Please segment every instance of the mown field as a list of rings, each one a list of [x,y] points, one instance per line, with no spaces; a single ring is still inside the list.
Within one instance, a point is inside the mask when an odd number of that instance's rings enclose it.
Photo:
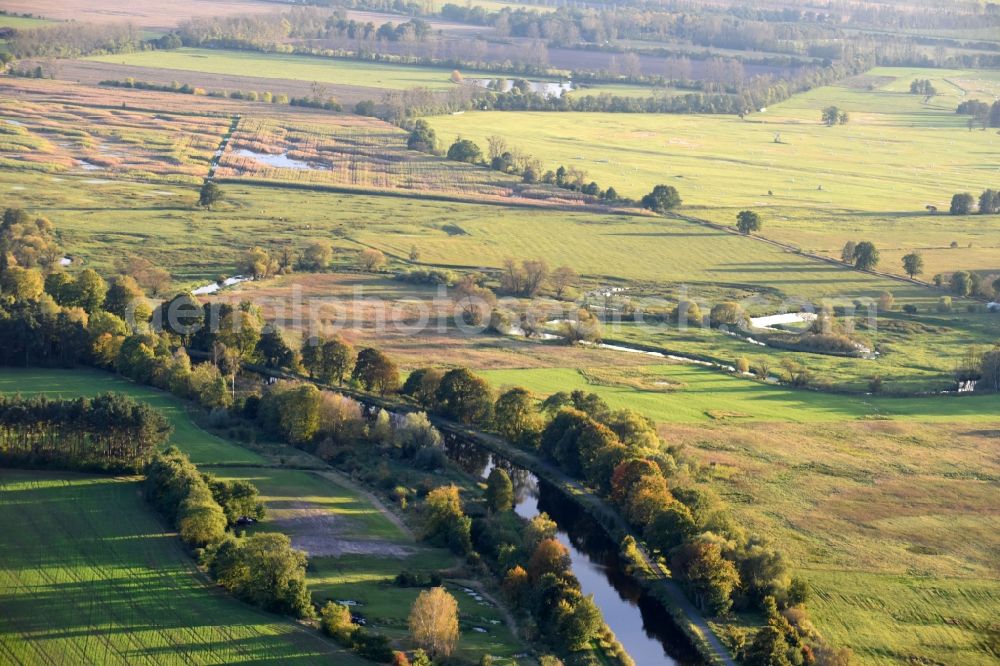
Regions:
[[[779,541],[796,569],[811,585],[810,612],[819,629],[835,644],[849,646],[863,664],[992,664],[998,657],[996,610],[1000,602],[996,553],[1000,547],[1000,514],[995,500],[1000,482],[1000,463],[995,448],[1000,412],[992,408],[993,423],[920,423],[913,419],[833,424],[733,424],[693,427],[673,423],[661,429],[668,441],[687,446],[708,468],[711,477],[749,531]]]
[[[176,537],[168,533],[142,499],[139,480],[52,472],[0,470],[0,529],[5,535],[0,547],[0,653],[5,663],[181,664],[255,663],[366,663],[290,621],[251,608],[214,589],[198,571]]]
[[[391,582],[400,571],[427,573],[452,569],[458,563],[449,551],[420,543],[398,519],[389,519],[377,499],[339,475],[324,469],[323,463],[290,447],[264,442],[257,445],[259,453],[218,438],[195,425],[182,402],[165,393],[137,385],[112,374],[84,369],[69,371],[4,369],[0,374],[0,393],[41,394],[68,397],[118,390],[148,402],[168,415],[175,430],[169,443],[188,453],[199,468],[225,478],[249,479],[260,489],[269,517],[255,529],[280,531],[290,536],[294,545],[311,554],[307,578],[316,601],[321,604],[328,600],[356,602],[352,610],[368,619],[369,626],[402,641],[408,636],[407,617],[419,588],[398,588]],[[498,663],[508,663],[521,648],[502,612],[496,606],[481,604],[463,592],[460,585],[448,583],[459,603],[462,636],[458,652],[476,662],[486,652],[499,658]],[[186,557],[173,535],[163,534],[156,541]],[[124,492],[135,498],[137,510],[146,511],[135,482],[130,482]],[[85,540],[89,548],[100,549],[102,531]],[[81,539],[88,528],[85,524],[65,540]],[[54,483],[73,475],[54,474],[47,477]],[[190,557],[185,575],[195,572]],[[94,483],[105,484],[113,481],[96,477]],[[123,539],[130,525],[119,528]],[[216,595],[224,602],[234,603],[222,594]],[[291,470],[282,466],[316,468]],[[280,626],[282,621],[263,614]],[[356,663],[347,657],[344,664]],[[128,551],[120,556],[127,561]]]
[[[1000,148],[1000,138],[995,131],[969,131],[966,117],[955,113],[956,104],[968,98],[992,102],[1000,85],[1000,74],[989,71],[934,70],[877,68],[864,76],[810,91],[748,117],[671,115],[478,112],[429,118],[441,138],[449,142],[459,135],[485,144],[487,135],[500,134],[522,150],[542,158],[548,169],[563,165],[584,170],[602,186],[612,185],[621,193],[639,197],[660,182],[677,186],[685,203],[684,213],[726,224],[734,224],[736,211],[752,207],[765,217],[764,235],[837,257],[846,240],[871,240],[884,250],[882,268],[902,275],[900,256],[915,248],[925,252],[926,275],[963,269],[1000,272],[1000,247],[995,239],[1000,223],[998,216],[947,218],[952,193],[997,188],[1000,171],[992,158]],[[828,128],[820,122],[820,109],[833,104],[850,113],[850,124]],[[925,104],[923,96],[908,93],[911,80],[929,78],[940,93]],[[934,204],[941,212],[932,218],[924,207]]]
[[[507,207],[308,191],[237,184],[224,185],[226,200],[209,211],[196,207],[196,187],[158,187],[148,184],[88,178],[76,179],[3,170],[0,174],[0,189],[12,192],[8,200],[53,220],[76,255],[98,267],[109,267],[120,253],[140,251],[182,278],[198,279],[232,273],[239,253],[262,241],[272,248],[289,243],[301,249],[311,240],[322,237],[357,252],[362,242],[404,259],[415,246],[421,263],[471,268],[498,268],[506,257],[543,258],[552,266],[565,264],[593,277],[691,285],[706,291],[745,294],[747,288],[760,289],[772,297],[874,297],[890,289],[900,303],[913,301],[928,306],[938,298],[932,291],[818,262],[771,246],[678,220],[581,212],[550,213],[538,208]],[[213,247],[211,257],[199,252],[203,247]]]

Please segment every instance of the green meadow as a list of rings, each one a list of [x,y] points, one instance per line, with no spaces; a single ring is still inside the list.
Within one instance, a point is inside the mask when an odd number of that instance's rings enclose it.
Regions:
[[[307,579],[316,601],[321,604],[328,600],[356,602],[352,610],[368,619],[369,626],[401,641],[408,635],[407,620],[410,608],[420,589],[395,587],[393,580],[399,572],[428,573],[453,569],[458,561],[446,550],[421,544],[398,520],[390,520],[374,498],[333,472],[322,470],[323,464],[285,446],[262,444],[267,457],[216,437],[196,425],[183,402],[164,392],[138,385],[110,373],[81,369],[72,370],[0,370],[0,393],[42,394],[54,397],[88,396],[108,391],[122,392],[149,403],[167,415],[175,429],[169,443],[188,453],[199,468],[223,478],[249,479],[258,487],[269,512],[266,520],[252,529],[279,531],[290,536],[294,545],[311,554]],[[458,652],[474,661],[487,654],[509,661],[520,647],[501,611],[493,605],[482,605],[461,590],[461,586],[449,583],[460,605],[461,639]],[[149,514],[145,519],[156,521],[139,496],[136,482],[114,485],[110,479],[83,477],[104,493],[126,493],[134,497],[135,511]],[[178,541],[170,534],[157,534],[155,542],[186,558]],[[52,473],[44,477],[50,484],[73,486],[72,475]],[[72,542],[89,528],[85,522],[76,533],[60,537]],[[93,550],[104,538],[98,532],[86,540]],[[286,463],[312,466],[318,469],[288,469],[278,465]],[[197,573],[189,557],[184,575]],[[126,566],[131,551],[123,551],[120,566]],[[131,525],[117,527],[123,540]],[[216,598],[241,607],[220,593]],[[280,627],[282,621],[263,613]],[[62,505],[69,512],[72,501]],[[72,520],[68,515],[57,520]]]
[[[900,90],[914,78],[930,78],[941,89],[947,76],[990,77],[995,73],[879,68],[860,78],[874,86],[852,80],[810,91],[742,120],[732,116],[587,113],[556,114],[541,112],[477,112],[433,117],[428,120],[446,146],[458,135],[485,144],[487,135],[499,134],[511,144],[541,159],[547,169],[563,165],[584,170],[602,186],[612,185],[622,194],[638,197],[660,182],[676,186],[688,206],[807,207],[825,210],[923,212],[927,203],[946,209],[952,192],[994,186],[998,172],[987,156],[995,154],[999,139],[993,132],[969,132],[966,117],[955,114],[955,107],[965,97],[953,87],[924,105],[922,96]],[[820,122],[820,109],[835,104],[852,115],[848,125],[827,127]]]
[[[179,79],[183,78],[182,72],[195,72],[228,75],[251,75],[255,77],[369,87],[383,89],[405,89],[418,86],[442,90],[455,86],[450,80],[451,69],[386,64],[308,56],[191,48],[182,48],[177,50],[94,56],[92,60],[122,65],[153,67],[160,69],[177,70]]]
[[[30,395],[43,395],[55,399],[61,398],[69,399],[81,396],[92,396],[107,392],[120,392],[142,400],[161,411],[170,421],[173,431],[169,444],[176,446],[188,454],[194,464],[261,464],[267,461],[261,455],[215,436],[196,425],[184,402],[168,393],[134,383],[114,374],[83,368],[67,371],[3,368],[0,372],[0,393]]]
[[[197,664],[241,663],[338,664],[350,665],[367,663],[289,620],[254,609],[223,594],[208,583],[174,535],[169,533],[142,499],[140,481],[126,478],[98,477],[68,473],[0,470],[0,528],[5,536],[0,545],[0,648],[5,663]]]
[[[290,242],[301,249],[313,239],[325,238],[355,252],[362,242],[401,258],[416,246],[422,264],[498,268],[506,257],[543,258],[552,266],[569,265],[586,276],[690,284],[712,289],[762,287],[773,295],[818,298],[826,296],[873,297],[891,289],[899,302],[914,301],[928,305],[937,297],[927,290],[820,262],[777,248],[682,220],[576,212],[553,212],[538,208],[483,205],[227,184],[225,202],[209,211],[194,206],[195,188],[110,180],[3,171],[0,175],[0,190],[12,190],[27,209],[52,219],[62,232],[65,243],[83,263],[107,269],[122,252],[140,253],[171,270],[179,279],[202,280],[233,273],[238,255],[265,237],[274,245]],[[446,225],[458,225],[465,233],[448,233]],[[215,248],[210,258],[201,253],[203,247]],[[572,236],[572,246],[562,240]]]
[[[858,663],[886,665],[922,663],[995,664],[996,645],[990,642],[1000,595],[995,565],[1000,519],[995,502],[998,466],[993,454],[1000,414],[994,409],[994,422],[987,425],[957,419],[952,423],[931,423],[908,418],[831,423],[728,423],[709,425],[666,424],[660,429],[669,442],[687,449],[704,464],[703,473],[729,502],[739,521],[750,533],[781,543],[795,570],[810,586],[809,612],[818,629],[836,645],[851,647]]]
[[[498,388],[523,386],[542,398],[560,391],[582,390],[597,393],[613,407],[635,409],[659,423],[691,423],[717,421],[742,421],[825,422],[875,418],[948,422],[953,421],[988,422],[1000,419],[1000,397],[993,395],[963,396],[959,397],[935,396],[905,398],[841,395],[766,385],[753,380],[731,376],[709,368],[678,363],[630,368],[626,365],[600,366],[579,369],[559,368],[484,370],[479,373]],[[631,382],[637,375],[643,379],[642,383]],[[601,360],[607,362],[609,357],[602,355]]]

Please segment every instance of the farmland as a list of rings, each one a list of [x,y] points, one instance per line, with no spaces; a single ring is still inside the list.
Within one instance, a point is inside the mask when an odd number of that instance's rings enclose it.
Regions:
[[[442,91],[456,87],[450,80],[451,70],[444,68],[376,63],[296,55],[274,54],[208,49],[185,48],[165,53],[135,53],[93,57],[93,61],[132,66],[154,66],[159,69],[175,70],[177,78],[183,78],[183,72],[235,75],[250,73],[257,77],[281,80],[296,80],[329,84],[360,86],[371,88],[373,97],[381,97],[381,92],[388,89],[403,90],[417,86]],[[478,74],[474,71],[464,73],[472,77]]]
[[[281,531],[291,537],[293,545],[311,554],[307,580],[317,603],[350,600],[372,626],[395,638],[405,639],[407,615],[419,588],[397,588],[392,581],[402,570],[425,574],[452,569],[458,562],[448,551],[416,542],[414,534],[397,519],[389,519],[385,508],[372,495],[324,466],[321,462],[290,447],[266,442],[255,444],[257,453],[212,435],[194,423],[182,404],[170,395],[131,383],[104,372],[9,371],[0,372],[0,394],[13,392],[68,397],[118,390],[148,402],[168,415],[175,430],[169,443],[188,453],[200,468],[226,479],[248,479],[259,488],[269,516],[257,529]],[[510,659],[518,646],[502,613],[493,604],[483,604],[459,591],[463,639],[459,650],[475,661],[484,653]],[[123,492],[145,520],[155,520],[136,495],[136,482],[124,483],[94,477],[86,483],[118,497]],[[174,538],[157,538],[175,557],[184,555]],[[73,475],[51,475],[43,478],[52,484],[72,483]],[[99,544],[103,533],[96,529],[88,543]],[[125,551],[119,566],[125,567],[133,552]],[[304,633],[306,643],[326,644]],[[184,569],[187,576],[197,573],[190,563]],[[345,664],[355,663],[344,652]],[[52,518],[61,522],[70,520],[64,516]],[[286,465],[307,469],[282,468]],[[228,602],[226,596],[213,596]]]
[[[890,664],[934,661],[943,663],[988,664],[996,657],[988,637],[995,628],[995,609],[1000,597],[996,566],[998,514],[995,500],[998,466],[995,449],[996,429],[967,422],[932,424],[897,418],[890,421],[864,421],[823,428],[810,424],[732,424],[694,427],[674,423],[662,429],[669,441],[690,447],[731,502],[746,528],[784,542],[815,593],[810,604],[817,624],[840,644],[851,646],[863,663]]]
[[[939,219],[928,216],[924,206],[931,205],[946,213],[952,193],[995,187],[999,173],[986,156],[998,152],[997,133],[967,130],[967,117],[954,113],[958,102],[970,98],[993,99],[1000,79],[994,72],[976,72],[879,68],[858,79],[804,93],[744,120],[714,116],[667,116],[620,114],[571,114],[569,123],[553,122],[553,114],[483,112],[433,118],[431,122],[444,141],[458,135],[479,141],[498,133],[528,153],[544,157],[547,169],[563,165],[584,169],[594,180],[631,196],[641,195],[658,183],[674,184],[682,194],[687,214],[731,226],[739,209],[754,208],[765,216],[764,235],[836,257],[846,240],[870,239],[889,249],[884,262],[887,270],[902,274],[899,258],[913,248],[926,251],[929,274],[962,269],[997,270],[996,218]],[[832,104],[851,112],[847,126],[828,128],[819,123],[819,109]],[[930,76],[941,93],[928,102],[907,91],[911,80]]]
[[[597,393],[615,408],[632,407],[658,422],[668,423],[766,421],[784,421],[808,423],[877,418],[946,422],[958,420],[971,422],[995,422],[1000,401],[993,396],[902,398],[833,395],[804,390],[770,387],[752,380],[728,376],[711,369],[681,364],[628,367],[620,365],[583,368],[545,368],[489,370],[480,373],[497,387],[523,386],[542,398],[560,391],[580,390]]]
[[[169,439],[206,473],[254,483],[268,512],[260,522],[241,520],[238,532],[284,534],[310,557],[306,577],[315,605],[341,601],[370,630],[413,654],[408,614],[423,586],[441,584],[458,602],[457,662],[534,665],[553,652],[570,664],[621,666],[606,635],[572,636],[598,623],[571,586],[550,592],[533,534],[510,511],[501,474],[486,485],[449,463],[434,428],[504,438],[567,476],[608,505],[569,503],[641,541],[639,555],[617,533],[607,553],[573,562],[625,595],[596,606],[650,628],[628,575],[658,564],[694,605],[677,604],[699,630],[706,617],[738,661],[749,660],[772,595],[792,627],[772,615],[770,625],[822,665],[992,664],[998,658],[1000,425],[1000,318],[986,303],[1000,299],[1000,214],[949,214],[953,194],[1000,188],[999,67],[996,8],[966,3],[943,10],[930,0],[798,9],[779,1],[705,3],[682,10],[655,3],[523,5],[548,17],[474,15],[468,7],[521,8],[517,0],[474,0],[440,14],[433,3],[304,7],[253,0],[183,0],[168,4],[10,0],[4,8],[45,18],[0,17],[1,36],[63,20],[55,46],[38,33],[13,42],[22,57],[0,76],[0,194],[7,213],[0,229],[0,336],[7,363],[47,363],[62,369],[0,368],[0,393],[73,397],[117,390],[154,406],[174,427]],[[142,498],[141,478],[2,469],[0,475],[0,663],[360,663],[361,639],[349,651],[321,636],[314,623],[260,612],[224,593]],[[452,67],[395,64],[404,61],[469,63],[462,77],[594,80],[568,96],[666,97],[689,114],[484,110],[558,107],[516,90],[498,95],[453,82]],[[196,298],[261,313],[234,337],[118,320],[125,300],[157,302],[205,285]],[[260,366],[334,385],[345,366],[350,388],[428,411],[431,421],[366,411],[308,386],[272,383]],[[662,441],[640,420],[572,395],[573,414],[541,399],[573,390],[597,395],[614,410],[631,409],[648,418]],[[821,311],[821,319],[726,330],[752,316]],[[129,20],[148,42],[109,43],[107,27],[73,25]],[[842,255],[846,243],[872,242],[879,259],[861,271]],[[468,163],[443,157],[456,139],[474,140],[483,157]],[[437,150],[409,150],[408,139],[426,139],[419,118],[436,131]],[[485,296],[481,322],[455,300],[458,294]],[[916,251],[925,261],[917,280],[905,278],[901,258]],[[737,234],[737,213],[759,212],[763,226]],[[461,506],[441,506],[446,483],[460,487]],[[343,336],[316,349],[301,347],[316,332]],[[411,375],[427,367],[471,370],[485,383],[462,373]],[[649,195],[657,185],[675,186],[682,203]],[[702,311],[699,322],[675,323],[689,301]],[[976,118],[955,111],[970,99],[987,103]],[[602,320],[598,331],[569,322],[575,314]],[[640,109],[605,97],[588,108]],[[820,115],[830,105],[846,115],[826,126]],[[128,381],[125,375],[170,388],[172,394]],[[171,31],[191,17],[204,23]]]
[[[159,520],[143,502],[139,480],[58,473],[2,470],[0,474],[0,528],[4,533],[0,571],[0,647],[8,663],[62,662],[119,664],[188,663],[204,664],[238,661],[280,661],[284,663],[365,663],[288,621],[241,604],[209,587],[175,537],[165,532]]]

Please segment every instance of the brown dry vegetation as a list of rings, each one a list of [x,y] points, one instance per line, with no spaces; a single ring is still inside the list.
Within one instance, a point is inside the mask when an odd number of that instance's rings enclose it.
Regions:
[[[58,172],[82,173],[91,172],[95,175],[175,182],[199,182],[207,173],[210,160],[229,124],[228,118],[208,115],[185,115],[178,104],[176,113],[167,105],[159,112],[112,99],[98,91],[40,84],[36,82],[12,80],[0,85],[0,114],[5,120],[0,125],[0,165],[8,168]],[[142,99],[148,105],[153,99]]]
[[[547,185],[530,185],[520,182],[520,178],[477,166],[457,162],[407,149],[407,132],[377,119],[350,115],[330,115],[310,118],[308,124],[270,111],[267,118],[257,115],[242,118],[220,161],[216,176],[221,179],[246,179],[424,196],[442,196],[461,199],[546,206],[579,207],[594,203],[595,198]],[[249,151],[270,156],[282,155],[307,164],[308,168],[277,168],[241,151]]]
[[[236,289],[226,291],[208,300],[228,302],[251,300],[262,307],[266,319],[274,319],[289,332],[289,338],[298,341],[313,320],[319,321],[325,334],[337,333],[357,346],[373,345],[386,352],[406,369],[430,365],[470,367],[477,370],[526,368],[587,367],[616,364],[621,358],[616,352],[524,340],[492,334],[465,334],[450,322],[456,308],[450,300],[438,298],[437,288],[414,285],[372,275],[335,273],[331,274],[298,274],[280,277],[261,283],[245,283]],[[428,325],[415,332],[421,309],[430,313]],[[311,315],[308,303],[329,298],[315,316]],[[636,355],[628,361],[636,366],[658,360]]]

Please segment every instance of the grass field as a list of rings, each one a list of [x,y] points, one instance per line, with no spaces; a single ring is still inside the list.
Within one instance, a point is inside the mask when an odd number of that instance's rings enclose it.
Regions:
[[[422,263],[456,265],[470,268],[499,267],[506,257],[539,257],[553,266],[567,264],[588,275],[687,284],[717,293],[730,289],[744,294],[747,286],[775,297],[877,297],[883,290],[892,290],[898,301],[929,305],[938,298],[930,291],[822,263],[766,245],[683,221],[579,212],[550,213],[545,210],[316,192],[236,184],[224,185],[226,201],[210,210],[195,207],[196,188],[113,181],[87,185],[88,179],[5,171],[0,172],[0,190],[11,190],[22,207],[51,218],[63,233],[64,242],[84,262],[106,270],[122,252],[140,252],[171,270],[179,279],[201,280],[232,273],[239,253],[265,240],[273,248],[289,242],[302,249],[312,239],[325,238],[356,251],[362,246],[343,239],[352,238],[404,259],[415,245]],[[465,234],[447,233],[445,225],[458,225]],[[215,249],[208,258],[199,251],[206,246]],[[569,236],[576,240],[572,246],[561,241]]]
[[[210,471],[223,478],[250,479],[259,489],[268,509],[268,517],[257,529],[280,531],[290,536],[294,546],[311,554],[307,580],[317,602],[350,600],[359,603],[353,610],[364,616],[372,627],[396,639],[406,640],[408,612],[420,589],[395,587],[391,580],[402,571],[429,572],[453,569],[458,562],[448,551],[420,543],[397,521],[390,520],[369,494],[330,471],[280,468],[277,463],[323,465],[316,459],[297,460],[297,450],[270,444],[267,457],[217,438],[196,426],[180,401],[167,394],[128,382],[112,374],[82,369],[72,370],[0,370],[0,393],[16,392],[68,397],[118,390],[148,402],[168,415],[175,430],[170,442],[189,454],[203,471]],[[460,586],[449,584],[459,602],[462,636],[458,652],[475,661],[488,652],[508,663],[521,648],[499,608],[481,604],[462,592]],[[134,482],[124,492],[135,493]]]
[[[456,116],[436,116],[428,120],[447,142],[457,135],[483,142],[491,133],[506,136],[511,144],[542,158],[548,168],[564,165],[581,168],[602,185],[613,185],[620,192],[634,197],[646,193],[658,182],[676,185],[688,205],[765,207],[805,206],[831,210],[904,211],[923,212],[925,203],[946,209],[952,192],[987,188],[996,180],[997,168],[985,160],[1000,139],[992,132],[968,132],[966,118],[953,112],[963,96],[953,88],[924,105],[921,96],[899,90],[916,77],[929,77],[943,89],[942,77],[997,78],[992,72],[879,69],[868,75],[877,87],[872,91],[853,81],[810,91],[742,120],[731,116],[581,113],[568,115],[564,123],[551,113],[471,112]],[[849,125],[829,128],[820,123],[820,109],[834,103],[852,114]],[[781,134],[781,143],[774,142],[776,132]]]
[[[834,644],[850,646],[863,664],[991,664],[997,658],[996,611],[1000,602],[997,562],[1000,515],[996,501],[1000,476],[995,447],[1000,414],[994,408],[992,425],[918,423],[911,419],[849,423],[819,427],[809,424],[732,424],[696,427],[673,424],[662,431],[671,443],[684,445],[708,466],[708,472],[749,531],[780,542],[797,572],[809,581],[813,591],[808,607],[817,626]]]
[[[250,608],[209,586],[174,536],[166,532],[142,499],[138,480],[59,473],[0,470],[0,529],[5,534],[0,550],[0,653],[5,663],[181,664],[256,663],[367,663],[287,620]]]
[[[1000,150],[1000,136],[994,131],[968,131],[966,116],[956,115],[955,108],[962,99],[977,98],[990,102],[998,92],[1000,74],[989,71],[934,70],[878,68],[865,75],[801,94],[742,120],[727,116],[620,114],[570,114],[564,123],[551,113],[470,112],[459,116],[438,116],[428,119],[446,142],[458,135],[484,143],[487,135],[498,134],[526,152],[542,157],[549,169],[561,164],[582,169],[603,186],[611,185],[624,194],[640,196],[659,183],[673,184],[681,193],[688,214],[731,226],[739,209],[752,208],[764,215],[764,235],[836,257],[847,240],[871,240],[884,249],[882,267],[902,275],[900,256],[917,248],[926,255],[926,276],[963,269],[1000,273],[999,216],[950,218],[947,213],[952,193],[995,188],[1000,170],[990,156]],[[819,122],[820,109],[832,104],[850,112],[849,125],[827,128]],[[930,78],[941,93],[928,102],[907,90],[914,78]],[[943,214],[931,217],[924,208],[934,204]]]
[[[522,386],[543,398],[559,391],[583,390],[597,393],[615,408],[631,407],[659,422],[753,421],[828,422],[878,417],[908,421],[967,422],[991,422],[1000,419],[1000,397],[994,395],[984,396],[901,398],[841,395],[769,386],[750,380],[725,375],[715,370],[692,365],[677,364],[628,367],[626,358],[621,365],[586,368],[554,368],[490,370],[479,373],[497,387]],[[645,387],[634,385],[636,376],[644,378]],[[606,363],[609,357],[602,355],[600,359]]]
[[[144,52],[92,57],[95,61],[138,66],[145,66],[182,71],[235,75],[251,74],[263,78],[286,79],[333,84],[362,86],[380,90],[422,87],[437,90],[447,90],[455,85],[450,81],[451,69],[430,67],[386,64],[305,56],[189,48],[183,48],[172,51]],[[372,93],[376,100],[382,95],[377,91]],[[477,76],[476,72],[462,72],[469,76]]]
[[[24,395],[43,394],[51,398],[72,398],[80,396],[92,396],[106,392],[122,392],[147,402],[167,416],[174,429],[169,444],[174,445],[188,453],[193,463],[261,464],[267,461],[256,453],[216,437],[197,426],[188,411],[188,406],[168,393],[134,383],[110,373],[80,368],[71,371],[1,368],[0,373],[0,393],[20,393]]]
[[[39,18],[0,14],[0,27],[6,28],[21,29],[21,30],[44,26],[53,22]]]

